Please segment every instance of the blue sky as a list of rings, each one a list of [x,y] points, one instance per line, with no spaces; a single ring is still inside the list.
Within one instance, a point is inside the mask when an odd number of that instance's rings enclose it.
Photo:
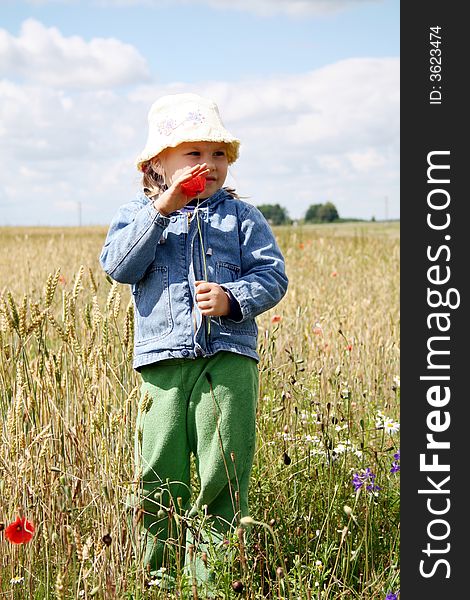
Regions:
[[[399,218],[399,0],[173,0],[90,0],[86,2],[36,0],[15,2],[1,1],[0,40],[0,159],[0,224],[77,224],[77,206],[81,206],[83,223],[108,223],[118,205],[132,197],[139,184],[133,161],[145,143],[147,113],[153,100],[166,93],[193,91],[215,98],[226,126],[242,140],[240,159],[231,169],[228,182],[255,204],[280,203],[294,219],[302,216],[310,204],[332,201],[342,217],[377,218]]]

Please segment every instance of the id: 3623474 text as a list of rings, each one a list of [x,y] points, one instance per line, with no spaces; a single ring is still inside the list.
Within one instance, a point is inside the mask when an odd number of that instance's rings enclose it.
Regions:
[[[429,28],[429,42],[430,46],[429,51],[429,78],[431,85],[429,96],[429,103],[432,105],[440,105],[442,101],[442,48],[441,50],[442,38],[441,33],[442,27],[438,26],[433,26]]]

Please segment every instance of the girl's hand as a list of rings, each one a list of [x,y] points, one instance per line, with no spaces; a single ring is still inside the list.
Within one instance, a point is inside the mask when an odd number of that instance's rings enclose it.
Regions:
[[[183,191],[181,185],[197,177],[202,176],[204,177],[208,175],[210,171],[206,163],[202,163],[187,169],[172,182],[168,189],[153,202],[154,208],[164,216],[167,216],[171,213],[184,207],[191,199]]]
[[[220,285],[212,282],[200,281],[195,281],[196,303],[202,315],[215,317],[220,316],[227,316],[230,312],[230,302],[227,294]]]

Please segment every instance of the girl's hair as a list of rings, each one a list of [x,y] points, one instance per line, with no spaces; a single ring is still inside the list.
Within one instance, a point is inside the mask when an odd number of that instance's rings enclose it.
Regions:
[[[164,183],[163,170],[160,161],[157,159],[152,159],[143,164],[142,169],[143,173],[142,182],[143,191],[149,198],[160,195],[169,187]]]
[[[144,163],[142,167],[143,174],[142,181],[142,186],[144,194],[150,198],[160,195],[169,188],[164,182],[163,169],[159,160],[155,158]],[[240,199],[240,197],[233,188],[225,187],[223,188],[236,199]]]

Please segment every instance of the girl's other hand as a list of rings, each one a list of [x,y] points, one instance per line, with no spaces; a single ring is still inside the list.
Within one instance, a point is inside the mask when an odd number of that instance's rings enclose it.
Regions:
[[[216,283],[204,281],[195,281],[195,297],[196,303],[202,315],[215,317],[220,316],[227,316],[230,312],[230,303],[228,295],[221,286]]]
[[[171,213],[184,207],[192,198],[185,194],[182,188],[182,184],[186,183],[195,178],[201,176],[206,177],[210,171],[206,163],[202,163],[187,169],[175,179],[167,190],[153,201],[154,208],[160,212],[163,216],[167,216]]]

